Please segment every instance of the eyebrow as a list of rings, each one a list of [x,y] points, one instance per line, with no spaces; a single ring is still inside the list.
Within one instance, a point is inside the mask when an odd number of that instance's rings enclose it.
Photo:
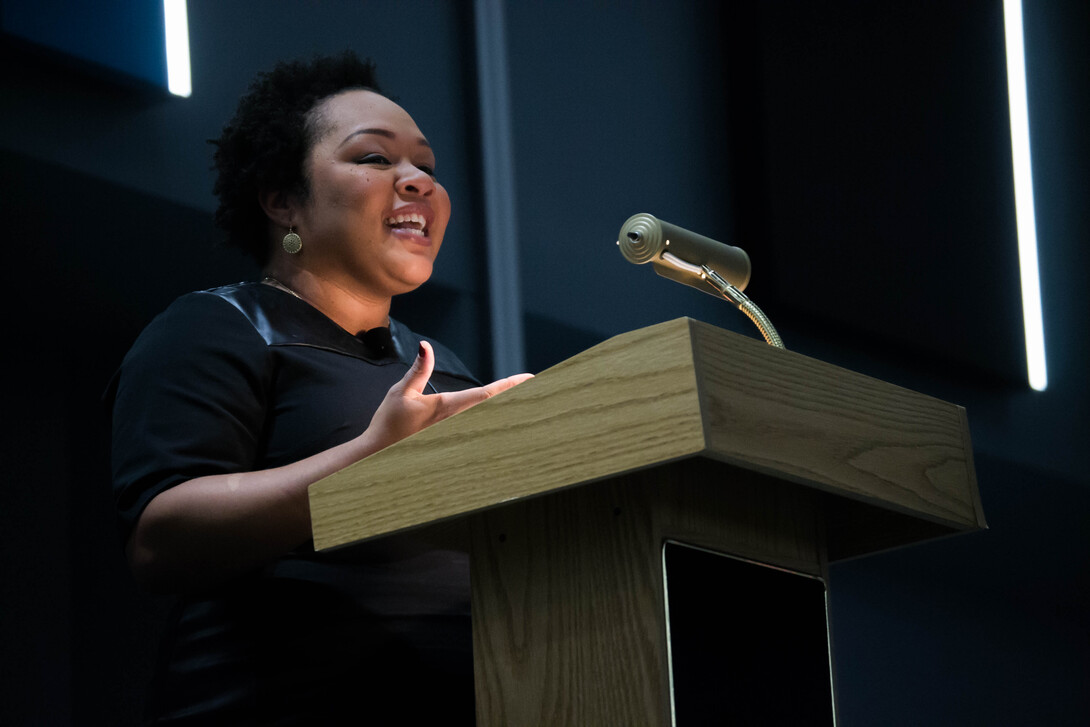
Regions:
[[[396,134],[386,129],[380,128],[366,128],[353,131],[343,140],[339,146],[343,146],[356,136],[367,134],[372,134],[384,137],[392,140],[396,138]],[[426,138],[420,137],[418,141],[419,145],[424,147],[431,148]]]

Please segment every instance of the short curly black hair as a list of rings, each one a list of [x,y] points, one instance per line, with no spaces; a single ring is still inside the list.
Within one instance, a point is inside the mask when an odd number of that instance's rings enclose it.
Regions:
[[[375,76],[374,64],[349,51],[333,56],[319,56],[308,61],[296,60],[278,63],[272,70],[259,74],[241,99],[234,115],[224,128],[220,137],[210,141],[216,148],[213,167],[217,174],[214,192],[220,200],[214,221],[227,232],[227,244],[240,248],[264,266],[268,259],[267,218],[259,202],[261,190],[282,190],[308,197],[309,185],[304,164],[307,153],[321,133],[320,121],[310,113],[325,99],[344,91],[362,89],[380,93]]]

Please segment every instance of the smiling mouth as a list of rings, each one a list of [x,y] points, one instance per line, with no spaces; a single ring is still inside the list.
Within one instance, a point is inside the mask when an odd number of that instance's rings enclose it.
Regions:
[[[423,237],[427,237],[426,220],[423,215],[416,213],[411,213],[389,217],[384,220],[385,225],[397,230],[402,230],[415,235]]]

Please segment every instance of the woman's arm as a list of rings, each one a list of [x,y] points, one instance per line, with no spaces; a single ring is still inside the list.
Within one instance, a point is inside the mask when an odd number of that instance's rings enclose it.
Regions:
[[[147,589],[163,592],[180,592],[196,590],[269,563],[309,539],[311,530],[307,486],[432,424],[472,406],[531,377],[527,374],[509,377],[478,388],[438,394],[423,394],[434,365],[434,352],[426,342],[421,344],[419,355],[402,380],[389,390],[366,430],[355,439],[291,464],[262,471],[199,477],[174,486],[153,498],[140,516],[125,548],[129,563],[137,580]]]

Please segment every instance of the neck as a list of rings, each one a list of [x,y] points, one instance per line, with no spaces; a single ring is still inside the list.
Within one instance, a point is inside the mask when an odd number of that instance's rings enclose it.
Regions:
[[[299,268],[286,266],[271,266],[264,271],[265,276],[317,309],[347,331],[354,334],[359,332],[389,325],[390,298],[370,296],[363,292]]]

